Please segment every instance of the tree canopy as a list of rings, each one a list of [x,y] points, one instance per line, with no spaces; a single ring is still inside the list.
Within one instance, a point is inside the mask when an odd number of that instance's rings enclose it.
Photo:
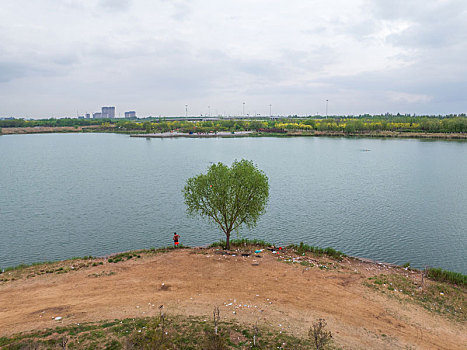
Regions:
[[[259,218],[265,211],[269,195],[268,177],[249,160],[234,161],[231,168],[220,162],[209,167],[207,172],[188,179],[183,190],[188,215],[199,215],[208,219],[219,226],[226,236],[226,249],[230,249],[230,233],[244,225],[250,228],[255,227]]]

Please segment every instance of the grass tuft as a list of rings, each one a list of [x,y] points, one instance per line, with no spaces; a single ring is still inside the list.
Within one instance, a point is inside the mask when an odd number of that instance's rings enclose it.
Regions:
[[[181,249],[187,249],[191,247],[180,245],[176,248],[171,246],[160,248],[155,248],[136,250],[120,253],[112,255],[108,258],[108,263],[117,263],[123,261],[129,260],[134,258],[137,259],[141,258],[143,254],[151,254],[166,253],[174,250]]]
[[[369,282],[363,283],[367,286],[401,300],[409,300],[422,306],[429,311],[438,313],[453,319],[464,322],[467,321],[467,303],[465,299],[465,290],[462,286],[458,286],[443,282],[431,281],[422,286],[420,282],[409,277],[399,274],[381,274],[367,278]]]
[[[272,246],[272,244],[263,240],[251,239],[245,238],[241,238],[243,239],[234,239],[230,240],[230,243],[231,247],[251,246],[255,246],[266,247]],[[224,240],[220,240],[220,241],[212,243],[209,247],[209,248],[224,247],[226,246],[226,241]]]
[[[255,349],[309,349],[311,344],[309,340],[295,337],[284,332],[280,332],[266,325],[260,326],[255,330],[249,325],[228,321],[219,321],[218,334],[215,334],[214,327],[210,322],[206,323],[205,317],[179,316],[165,317],[162,323],[160,317],[150,318],[138,318],[90,323],[79,326],[75,325],[56,328],[34,333],[23,333],[7,337],[0,338],[0,347],[10,349],[59,349],[63,339],[67,339],[69,349],[107,349],[111,350],[124,349],[242,349],[248,348]],[[256,347],[252,347],[254,334],[256,334]]]
[[[313,246],[307,245],[302,242],[298,245],[293,244],[286,247],[294,250],[298,253],[296,254],[302,255],[308,252],[310,252],[317,255],[326,255],[340,261],[345,257],[347,256],[347,255],[340,251],[334,249],[330,247],[326,248],[321,248]]]
[[[50,265],[56,263],[56,261],[48,261],[44,262],[37,262],[29,264],[20,264],[16,266],[8,267],[3,270],[3,272],[10,272],[20,270],[22,270],[26,268],[42,265]],[[0,268],[0,273],[2,273],[2,271]]]
[[[444,270],[440,268],[429,268],[427,272],[430,279],[443,282],[447,282],[457,284],[462,286],[466,286],[467,284],[467,275],[463,275],[463,274],[446,270]]]

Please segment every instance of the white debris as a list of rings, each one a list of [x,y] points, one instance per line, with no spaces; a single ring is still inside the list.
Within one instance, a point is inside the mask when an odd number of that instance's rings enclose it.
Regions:
[[[62,320],[62,317],[58,316],[54,318],[55,321],[59,321]]]

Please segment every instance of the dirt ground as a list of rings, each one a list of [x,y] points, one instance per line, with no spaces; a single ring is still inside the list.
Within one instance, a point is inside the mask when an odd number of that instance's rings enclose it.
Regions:
[[[450,320],[413,304],[400,302],[363,285],[368,276],[391,272],[392,267],[345,258],[336,269],[322,269],[278,261],[278,255],[266,250],[259,256],[221,255],[213,249],[187,249],[116,263],[108,263],[62,274],[47,274],[0,284],[0,336],[8,336],[16,333],[92,321],[158,315],[158,305],[163,305],[167,313],[210,317],[214,306],[219,306],[221,318],[252,324],[256,323],[304,337],[310,325],[318,318],[325,318],[337,345],[347,349],[467,349],[467,325]],[[53,319],[58,316],[63,317],[59,322]]]

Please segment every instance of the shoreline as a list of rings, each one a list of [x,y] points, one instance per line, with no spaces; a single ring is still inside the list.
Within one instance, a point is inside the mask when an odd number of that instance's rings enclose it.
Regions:
[[[130,137],[153,138],[205,138],[222,137],[220,138],[227,137],[239,137],[252,136],[254,132],[252,131],[238,131],[234,132],[228,132],[206,133],[195,133],[191,134],[187,133],[172,132],[160,133],[138,134],[130,134]]]
[[[170,246],[155,248],[155,247],[121,251],[104,255],[88,256],[76,256],[68,258],[56,260],[51,260],[39,261],[28,263],[21,263],[17,265],[4,267],[0,267],[0,276],[5,272],[43,265],[50,265],[74,261],[77,260],[90,260],[95,259],[99,260],[104,259],[108,260],[110,258],[117,256],[128,254],[137,254],[142,252],[155,251],[165,251],[181,249],[187,249],[200,250],[213,248],[212,245],[218,243],[217,241],[213,243],[199,246],[181,246],[177,248]],[[342,253],[345,257],[369,264],[375,264],[385,266],[389,266],[393,268],[403,268],[403,266],[392,263],[356,256],[349,255]],[[416,271],[423,271],[419,269],[411,267],[411,270]],[[231,251],[234,251],[237,246],[232,246]],[[256,244],[248,243],[247,246],[253,246]]]
[[[181,250],[199,250],[215,248],[219,248],[219,242],[214,242],[214,243],[198,246],[181,246],[177,248],[171,246],[144,248],[111,253],[106,255],[73,257],[57,260],[30,262],[32,263],[21,263],[17,265],[4,267],[0,267],[0,277],[6,272],[44,265],[50,265],[81,260],[106,260],[114,258],[112,257],[124,256],[129,254],[134,256],[142,253],[151,252],[163,252]],[[333,249],[340,256],[355,260],[365,264],[375,265],[379,265],[384,267],[397,268],[419,272],[423,272],[425,270],[410,266],[407,267],[393,263],[357,256],[348,255],[329,247],[325,249]],[[245,244],[245,246],[260,246],[264,248],[265,244],[257,244],[254,240]],[[453,271],[426,265],[429,269],[440,269],[462,275],[465,275],[461,272]],[[234,250],[242,247],[234,243],[233,244],[230,251],[236,251]],[[290,245],[284,247],[284,249],[295,249]],[[314,247],[313,248],[324,251],[324,248]],[[320,253],[320,255],[329,256],[325,253]]]
[[[290,137],[297,136],[313,136],[317,137],[326,136],[330,137],[373,138],[388,138],[399,139],[397,138],[406,139],[418,139],[451,140],[467,140],[467,133],[435,133],[413,132],[390,131],[368,132],[354,133],[318,131],[315,131],[310,133],[306,132],[292,132],[285,135]]]
[[[420,348],[461,349],[467,338],[467,312],[465,306],[466,287],[423,279],[420,272],[348,257],[338,259],[308,251],[302,252],[288,248],[272,251],[257,245],[239,245],[229,252],[217,247],[205,248],[167,249],[126,252],[107,258],[78,259],[47,266],[34,266],[21,271],[11,271],[11,276],[17,276],[12,282],[0,282],[0,340],[5,344],[23,344],[25,339],[40,342],[44,333],[48,339],[62,339],[65,335],[77,345],[76,331],[81,334],[79,348],[90,323],[121,325],[124,320],[131,319],[138,323],[142,320],[158,319],[160,304],[170,319],[196,317],[212,323],[212,308],[219,307],[222,322],[238,324],[248,330],[256,324],[275,334],[283,333],[306,340],[308,327],[320,317],[326,320],[337,347],[350,349],[367,348],[378,349],[415,347]],[[121,344],[125,344],[126,335],[117,339]]]
[[[438,133],[416,132],[392,131],[360,132],[350,133],[330,131],[306,131],[294,130],[284,133],[263,132],[253,131],[241,131],[229,132],[195,133],[191,134],[187,133],[172,132],[160,133],[146,133],[142,130],[136,131],[116,130],[113,128],[97,126],[80,126],[78,127],[31,127],[7,128],[3,127],[0,135],[39,134],[62,133],[112,133],[129,135],[130,137],[153,138],[209,138],[218,137],[222,138],[241,137],[335,137],[358,138],[413,139],[448,140],[467,140],[467,133]]]

